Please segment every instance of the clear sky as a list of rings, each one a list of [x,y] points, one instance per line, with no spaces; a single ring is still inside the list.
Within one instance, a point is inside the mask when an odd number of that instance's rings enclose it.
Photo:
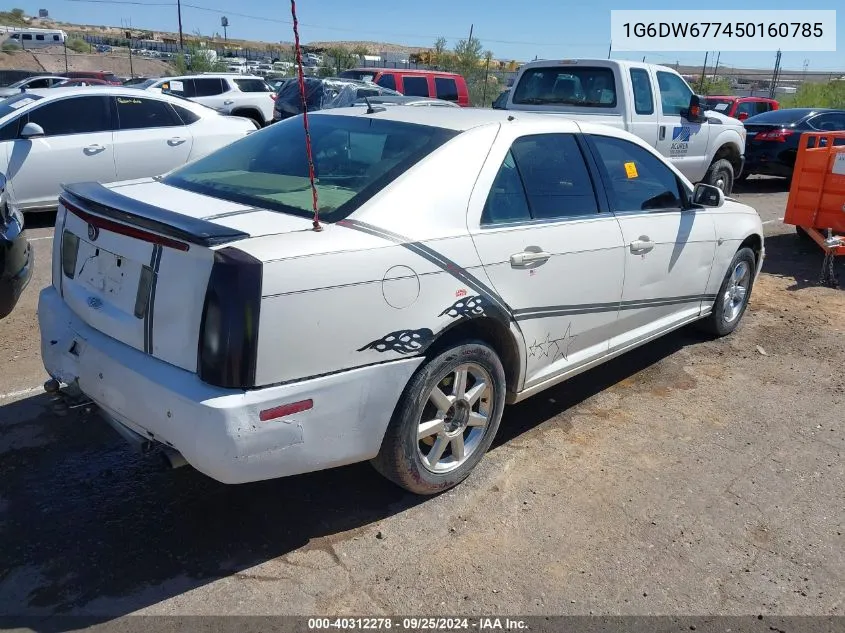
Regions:
[[[451,47],[474,26],[473,34],[499,59],[529,60],[535,58],[607,57],[611,9],[705,9],[713,10],[713,20],[718,20],[718,8],[759,10],[763,22],[774,9],[828,9],[845,8],[842,0],[816,0],[809,4],[777,0],[711,1],[687,4],[664,0],[648,0],[640,5],[610,0],[593,0],[574,4],[559,0],[524,0],[517,2],[466,0],[431,0],[411,2],[407,0],[299,0],[297,8],[303,42],[333,40],[373,40],[413,46],[431,46],[438,35],[446,37]],[[265,41],[293,41],[289,0],[250,0],[246,2],[219,0],[182,0],[183,29],[187,34],[199,30],[203,35],[221,31],[220,16],[229,17],[229,37]],[[134,28],[177,31],[175,0],[13,0],[11,6],[18,6],[31,15],[45,7],[54,19],[97,25],[119,25],[130,22]],[[782,68],[800,70],[808,59],[808,70],[845,71],[845,14],[844,10],[837,17],[837,52],[818,53],[784,52]],[[615,58],[642,59],[656,63],[701,64],[704,52],[614,53]],[[775,52],[724,52],[719,63],[730,66],[769,68],[774,65]]]

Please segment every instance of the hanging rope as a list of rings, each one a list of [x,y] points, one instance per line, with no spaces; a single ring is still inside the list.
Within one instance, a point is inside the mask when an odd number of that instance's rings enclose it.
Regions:
[[[315,170],[314,166],[310,133],[308,120],[306,95],[302,59],[295,0],[291,0],[291,10],[295,43],[295,56],[298,73],[298,79],[303,115],[303,123],[305,135],[307,160],[308,160],[310,185],[312,190],[313,209],[314,213],[313,222],[313,229],[320,232],[322,229],[319,219],[318,194],[315,182]]]

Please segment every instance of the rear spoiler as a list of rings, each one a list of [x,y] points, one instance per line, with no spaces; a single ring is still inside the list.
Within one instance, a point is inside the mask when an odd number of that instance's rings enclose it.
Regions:
[[[83,182],[63,186],[61,197],[94,213],[129,225],[142,228],[193,244],[209,247],[248,238],[250,234],[202,219],[187,216],[160,208],[121,194],[96,182]]]

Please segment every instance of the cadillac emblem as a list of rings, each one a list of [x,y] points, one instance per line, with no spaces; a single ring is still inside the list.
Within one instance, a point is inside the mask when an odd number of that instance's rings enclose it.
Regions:
[[[88,235],[89,240],[94,241],[98,238],[99,234],[99,228],[93,225],[94,224],[89,224],[87,229]]]

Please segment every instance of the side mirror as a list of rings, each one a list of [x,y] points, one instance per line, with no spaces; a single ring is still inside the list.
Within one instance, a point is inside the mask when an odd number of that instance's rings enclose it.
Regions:
[[[749,114],[746,112],[742,112],[738,114],[736,118],[741,121],[743,121],[749,118]]]
[[[694,205],[705,207],[719,207],[723,206],[725,199],[723,191],[715,186],[702,183],[695,185],[692,201]]]
[[[7,185],[7,180],[4,174],[0,173],[0,198],[2,198],[2,195],[5,193]]]
[[[23,128],[20,133],[20,137],[23,139],[28,139],[40,137],[44,136],[45,132],[41,126],[34,123],[30,122],[25,124]]]
[[[705,121],[704,113],[701,107],[700,98],[698,95],[693,94],[690,99],[689,107],[681,111],[682,116],[691,122],[698,123]]]

